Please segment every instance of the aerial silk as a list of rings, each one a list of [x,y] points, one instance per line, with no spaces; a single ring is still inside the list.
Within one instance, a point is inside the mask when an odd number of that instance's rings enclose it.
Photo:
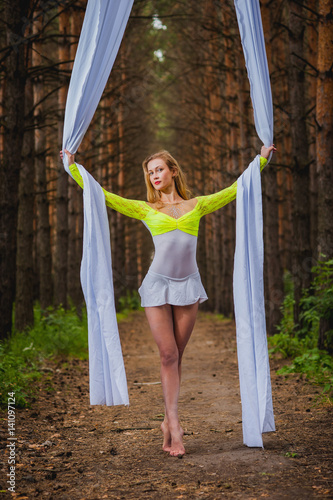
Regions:
[[[251,447],[263,447],[262,433],[275,430],[271,390],[270,374],[266,330],[263,277],[263,261],[264,257],[262,203],[260,165],[260,160],[258,155],[237,181],[236,214],[236,241],[233,283],[239,373],[242,410],[243,443]],[[270,83],[260,11],[259,0],[234,0],[250,86],[251,98],[253,106],[256,131],[262,142],[268,147],[273,144],[273,109]]]
[[[128,404],[127,384],[115,312],[109,230],[104,195],[99,185],[82,166],[78,165],[84,184],[84,225],[83,254],[81,268],[81,281],[88,312],[90,403],[110,405]],[[119,48],[134,0],[88,0],[87,7],[71,78],[66,105],[63,138],[63,147],[72,153],[76,152],[90,123],[100,99]],[[266,339],[263,335],[263,318],[260,312],[260,334],[257,338],[258,322],[251,320],[243,329],[239,330],[239,305],[243,299],[247,301],[247,309],[251,315],[263,298],[258,287],[258,300],[253,302],[255,288],[251,292],[243,296],[237,294],[235,302],[238,343],[238,354],[241,363],[245,351],[245,377],[251,376],[252,384],[243,412],[243,425],[246,429],[245,443],[249,446],[262,446],[261,433],[268,429],[267,405],[262,404],[262,385],[266,390],[265,402],[269,401],[270,387],[267,381],[262,384],[262,374],[258,372],[258,361],[265,358],[264,353],[259,357],[257,351],[258,343],[263,342],[263,351],[267,350]],[[251,88],[252,101],[255,109],[256,128],[259,136],[268,147],[272,142],[272,118],[270,88],[258,0],[235,1]],[[237,225],[237,237],[235,267],[237,260],[244,261],[244,256],[238,256],[241,243],[240,228],[247,226],[241,231],[248,245],[253,233],[245,217],[240,215],[243,222]],[[243,286],[244,280],[253,279],[251,265],[243,276],[234,276],[235,286]],[[247,195],[237,196],[237,219],[246,205]],[[240,376],[242,403],[247,391],[243,386],[244,378],[240,367]],[[241,192],[251,191],[245,178],[241,182]],[[250,172],[260,169],[259,156]],[[239,343],[243,331],[250,341]],[[65,170],[70,174],[65,154],[64,159]],[[252,255],[253,248],[250,244],[246,255]],[[249,418],[255,420],[255,425],[251,427],[248,422]],[[260,223],[256,234],[260,238]],[[254,246],[261,243],[255,237]],[[260,218],[261,211],[257,210],[256,217]],[[270,428],[275,423],[270,419]],[[257,188],[260,177],[255,182]],[[247,435],[253,433],[253,438]],[[259,269],[261,261],[259,256]]]
[[[109,228],[104,195],[100,186],[82,166],[78,165],[84,184],[84,218],[83,251],[81,267],[81,283],[87,307],[88,325],[90,401],[91,405],[116,405],[129,403],[126,377],[117,323],[114,299]],[[87,6],[70,82],[66,105],[63,135],[63,147],[72,153],[76,152],[90,123],[101,97],[118,51],[134,0],[89,0]],[[70,175],[66,155],[64,155],[64,167]]]

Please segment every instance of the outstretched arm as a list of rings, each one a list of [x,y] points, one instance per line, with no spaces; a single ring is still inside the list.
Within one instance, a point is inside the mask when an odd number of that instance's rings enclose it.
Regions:
[[[237,190],[237,180],[232,185],[216,193],[210,195],[202,196],[197,197],[198,201],[198,207],[201,213],[201,217],[205,215],[221,208],[236,198]],[[273,145],[267,149],[264,145],[261,149],[260,166],[261,172],[267,163],[267,160],[271,152],[275,152],[276,150],[275,146]]]
[[[141,220],[145,218],[150,209],[150,207],[143,201],[134,200],[130,200],[109,192],[102,188],[105,196],[106,204],[113,209],[127,216]],[[74,179],[80,186],[83,190],[84,185],[82,177],[77,166],[74,162],[74,156],[66,150],[65,151],[68,157],[69,167]],[[60,153],[61,159],[63,156],[62,151]]]

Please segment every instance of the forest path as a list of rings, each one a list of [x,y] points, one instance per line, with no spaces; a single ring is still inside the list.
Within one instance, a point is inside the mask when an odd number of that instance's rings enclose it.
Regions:
[[[171,457],[161,450],[162,440],[160,426],[163,410],[162,390],[159,381],[159,358],[143,312],[136,312],[120,324],[120,329],[130,397],[130,407],[111,407],[89,406],[88,381],[88,362],[76,360],[70,362],[48,365],[45,379],[40,385],[39,396],[29,409],[17,411],[16,422],[17,443],[16,498],[82,499],[213,499],[226,498],[257,499],[261,498],[282,499],[332,498],[332,435],[332,407],[315,404],[318,389],[300,380],[298,376],[280,377],[275,372],[281,361],[277,360],[271,362],[273,398],[277,432],[264,435],[264,449],[246,447],[242,443],[241,408],[239,393],[234,321],[217,321],[213,315],[199,313],[198,321],[184,357],[182,386],[179,406],[182,426],[186,431],[185,439],[186,455],[181,459]],[[0,486],[6,489],[5,481],[1,478]]]

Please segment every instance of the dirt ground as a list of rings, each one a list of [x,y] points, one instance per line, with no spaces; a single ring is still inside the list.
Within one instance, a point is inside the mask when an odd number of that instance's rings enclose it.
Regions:
[[[275,358],[271,363],[273,398],[277,432],[264,435],[264,449],[245,447],[242,442],[241,408],[239,392],[234,323],[230,321],[218,321],[211,315],[200,313],[193,335],[185,352],[180,407],[181,423],[186,432],[185,439],[186,455],[181,459],[171,457],[161,450],[162,440],[160,429],[163,409],[162,391],[159,381],[159,362],[157,352],[143,312],[137,312],[120,324],[120,329],[130,397],[130,406],[105,407],[89,406],[88,361],[74,360],[67,363],[59,362],[45,366],[45,377],[39,384],[39,393],[29,409],[17,410],[16,421],[17,453],[15,498],[26,499],[40,498],[61,500],[70,499],[216,499],[223,498],[258,499],[264,497],[275,499],[333,498],[332,475],[332,406],[317,402],[319,390],[296,376],[282,377],[275,374],[276,370],[284,361]],[[0,489],[6,489],[7,460],[6,435],[3,435]],[[3,498],[10,498],[12,493],[0,493]]]

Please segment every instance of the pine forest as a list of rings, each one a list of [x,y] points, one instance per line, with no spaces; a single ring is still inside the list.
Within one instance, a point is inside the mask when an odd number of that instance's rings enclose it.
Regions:
[[[255,131],[249,86],[233,2],[229,0],[178,1],[160,0],[135,0],[123,40],[101,101],[76,158],[106,189],[126,198],[147,200],[141,163],[150,154],[165,148],[177,159],[184,170],[193,196],[213,193],[233,184],[260,150],[261,145]],[[82,190],[64,170],[59,154],[61,148],[64,112],[68,87],[86,5],[86,0],[1,0],[1,62],[0,277],[0,330],[2,339],[8,337],[14,328],[20,331],[33,324],[35,303],[45,311],[50,307],[75,307],[80,316],[84,303],[80,282],[83,225]],[[274,104],[274,142],[278,151],[262,173],[265,260],[264,269],[267,330],[269,335],[276,333],[282,318],[286,284],[293,289],[293,323],[306,328],[304,291],[318,296],[329,282],[332,291],[333,227],[333,153],[332,6],[328,0],[261,0],[261,9]],[[235,206],[235,201],[201,220],[198,245],[198,265],[209,299],[201,308],[233,318],[233,264],[235,244]],[[142,223],[108,209],[110,228],[116,305],[125,296],[134,296],[151,263],[153,252],[151,236]],[[319,313],[318,347],[333,353],[333,309]],[[313,284],[319,269],[323,277],[314,292]]]

